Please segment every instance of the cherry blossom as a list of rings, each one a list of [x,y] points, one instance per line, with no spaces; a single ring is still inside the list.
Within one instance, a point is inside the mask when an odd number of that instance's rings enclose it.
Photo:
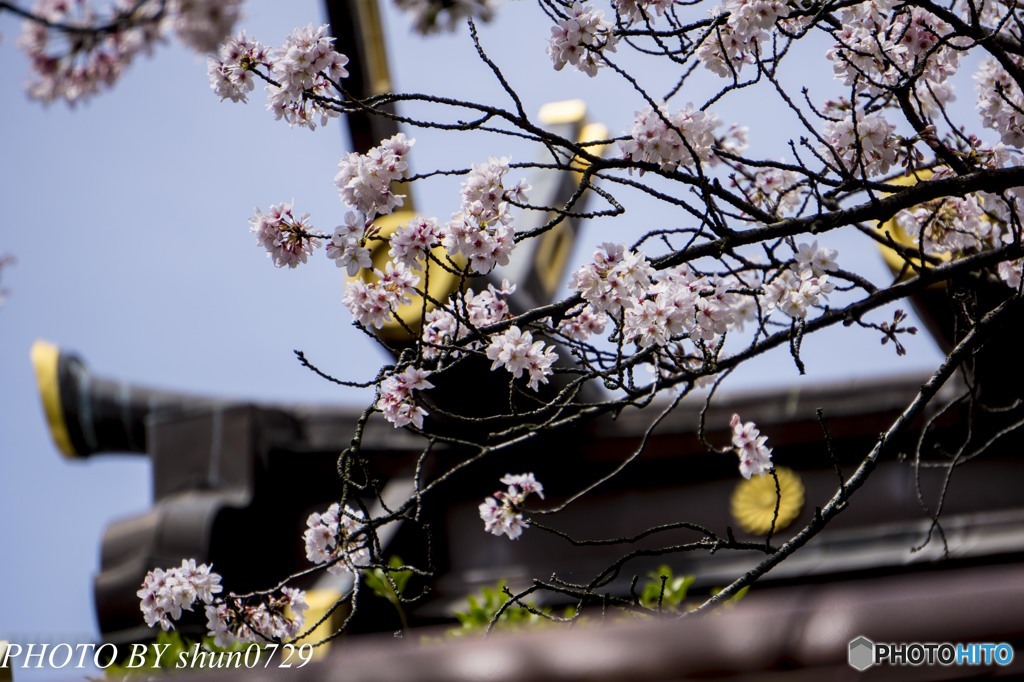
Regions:
[[[373,270],[374,279],[370,281],[356,279],[348,282],[343,302],[356,320],[361,324],[368,327],[380,328],[389,321],[397,307],[410,304],[420,279],[405,263],[389,261],[383,272],[378,269]]]
[[[257,41],[250,40],[243,31],[236,36],[230,39],[222,45],[219,51],[219,58],[209,57],[208,62],[208,72],[211,86],[222,101],[228,99],[234,102],[247,102],[247,94],[254,90],[253,70],[258,66],[269,66],[267,50]]]
[[[441,230],[436,219],[430,218],[416,217],[399,227],[392,235],[389,240],[389,256],[396,261],[404,263],[412,269],[420,263],[426,261],[428,251],[441,240]]]
[[[862,171],[868,177],[886,173],[897,160],[897,142],[894,135],[895,129],[881,114],[859,115],[855,126],[852,112],[839,121],[828,121],[825,125],[825,137],[832,150],[825,147],[822,151],[830,161],[835,161],[833,150],[842,166],[847,171],[860,175]]]
[[[772,449],[766,446],[767,436],[761,436],[759,431],[753,422],[743,423],[738,414],[734,414],[731,419],[730,424],[732,431],[732,443],[739,457],[739,471],[744,478],[749,479],[753,476],[763,474],[771,470],[773,466],[772,457]]]
[[[151,627],[159,624],[162,629],[166,631],[173,628],[173,621],[179,619],[184,611],[191,611],[197,601],[207,604],[212,603],[215,594],[221,592],[221,576],[211,571],[212,566],[205,564],[197,565],[193,559],[182,560],[181,566],[164,570],[158,568],[148,571],[140,590],[137,594],[146,624]]]
[[[577,292],[592,306],[595,311],[616,313],[633,305],[633,301],[645,291],[651,282],[654,272],[648,260],[638,252],[627,250],[620,244],[603,243],[594,253],[593,261],[580,267],[570,278],[570,288]]]
[[[368,542],[363,513],[346,505],[343,510],[339,503],[333,503],[322,513],[313,512],[307,519],[307,529],[303,535],[307,559],[316,564],[327,564],[327,571],[338,576],[354,572],[369,562]]]
[[[834,284],[827,274],[815,275],[812,269],[804,269],[799,274],[788,268],[783,270],[763,287],[765,291],[761,304],[770,311],[776,308],[792,318],[806,318],[811,308],[820,305],[834,289]]]
[[[435,387],[426,379],[431,373],[411,366],[399,373],[390,376],[381,383],[379,395],[376,406],[383,414],[387,420],[393,424],[395,428],[411,425],[421,429],[423,425],[423,418],[428,413],[421,407],[416,405],[413,392],[419,390],[425,390]]]
[[[708,162],[712,157],[715,141],[714,130],[719,124],[717,117],[712,113],[694,109],[693,104],[688,104],[683,110],[671,115],[664,106],[656,113],[652,108],[638,113],[629,133],[630,139],[620,143],[623,155],[633,161],[657,164],[664,170],[672,171],[681,166],[690,167],[702,162]]]
[[[571,309],[560,322],[558,326],[559,331],[569,338],[578,341],[585,342],[594,334],[603,335],[607,321],[607,316],[603,313],[597,312],[591,305],[587,304]]]
[[[497,266],[507,265],[515,244],[510,206],[507,200],[511,192],[519,201],[523,200],[527,187],[521,182],[506,191],[503,178],[509,172],[509,159],[491,157],[487,162],[473,165],[461,189],[461,208],[441,230],[444,247],[453,255],[461,254],[468,257],[472,271],[485,274]]]
[[[826,273],[837,269],[836,260],[838,253],[835,249],[819,247],[817,240],[810,243],[799,243],[794,256],[798,272],[810,270],[814,276],[820,276]]]
[[[382,142],[365,154],[349,153],[339,163],[339,170],[335,179],[342,201],[371,220],[376,216],[390,214],[395,208],[403,205],[404,195],[394,194],[392,185],[403,178],[408,166],[406,158],[415,141],[406,137],[402,132]]]
[[[273,204],[266,213],[257,208],[254,217],[250,219],[250,231],[257,235],[257,243],[266,249],[275,266],[294,268],[307,261],[307,256],[320,246],[320,239],[314,235],[308,222],[309,213],[294,217],[291,203]]]
[[[326,249],[328,258],[333,259],[338,267],[345,267],[349,276],[355,276],[362,268],[370,268],[372,264],[370,251],[364,244],[364,226],[355,214],[349,211],[345,217],[345,223],[336,227],[331,240]]]
[[[499,322],[509,315],[510,310],[506,299],[515,291],[516,287],[504,279],[501,288],[497,288],[492,284],[478,294],[471,288],[463,294],[456,294],[456,300],[452,302],[451,308],[437,308],[428,312],[422,334],[425,359],[433,359],[439,356],[443,348],[468,336],[472,330]],[[475,349],[480,347],[480,341],[473,341],[468,344],[469,348]],[[451,354],[457,358],[461,353],[453,349]]]
[[[613,24],[604,18],[603,12],[591,6],[576,2],[568,9],[569,15],[552,27],[547,50],[556,70],[561,70],[566,64],[570,64],[591,77],[596,76],[598,70],[602,65],[601,57],[605,51],[614,52],[618,38],[613,31]]]
[[[495,7],[493,0],[396,0],[396,6],[412,16],[414,30],[421,34],[426,35],[444,30],[453,31],[468,18],[488,22],[493,18]]]
[[[305,591],[283,586],[277,594],[265,595],[257,602],[232,596],[223,601],[206,606],[207,627],[217,646],[230,647],[238,643],[258,643],[293,640],[302,630],[305,620],[304,612],[308,609]]]
[[[491,370],[503,367],[512,374],[514,379],[518,379],[524,371],[529,375],[528,387],[533,390],[537,390],[539,383],[548,383],[548,376],[554,372],[551,368],[558,356],[552,347],[546,347],[542,340],[534,341],[530,331],[523,331],[517,326],[512,326],[502,334],[494,335],[486,350],[487,359],[492,360]]]
[[[522,506],[529,494],[535,494],[544,499],[543,486],[537,481],[532,473],[514,475],[506,474],[499,480],[508,486],[505,491],[497,491],[477,507],[486,532],[499,536],[504,534],[510,539],[515,540],[520,536],[525,528],[529,527],[529,522],[524,519],[522,512]]]
[[[333,39],[327,35],[328,25],[323,25],[315,29],[311,23],[305,28],[294,31],[280,48],[272,52],[272,72],[279,84],[268,86],[268,108],[274,115],[275,119],[285,119],[291,126],[299,125],[315,130],[318,119],[321,126],[326,125],[329,119],[339,116],[341,112],[323,102],[334,94],[334,83],[349,75],[345,67],[349,61],[348,57],[335,51],[333,47]]]

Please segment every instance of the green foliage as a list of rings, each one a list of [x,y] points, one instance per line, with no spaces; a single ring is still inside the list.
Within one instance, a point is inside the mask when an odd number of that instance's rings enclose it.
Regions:
[[[646,608],[668,611],[678,610],[686,597],[689,589],[696,579],[694,576],[674,576],[671,568],[667,565],[660,565],[656,570],[648,574],[648,579],[644,584],[639,599],[639,603]]]
[[[469,595],[467,599],[468,605],[467,610],[454,613],[461,626],[450,630],[447,634],[455,637],[485,632],[502,606],[511,599],[505,591],[507,586],[504,580],[491,587],[484,587],[477,595]],[[524,601],[531,608],[525,608],[516,604],[509,605],[495,624],[495,629],[511,630],[534,626],[550,621],[541,614],[550,614],[549,610],[538,608]]]
[[[402,623],[403,629],[408,629],[408,624],[405,612],[403,594],[409,580],[413,574],[411,570],[398,570],[405,564],[400,557],[393,555],[388,560],[389,569],[376,568],[363,571],[363,582],[375,595],[388,601],[396,610]]]

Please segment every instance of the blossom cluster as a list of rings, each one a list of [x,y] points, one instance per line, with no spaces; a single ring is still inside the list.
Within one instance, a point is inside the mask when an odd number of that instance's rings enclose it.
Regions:
[[[953,253],[981,250],[998,242],[998,231],[985,215],[977,195],[968,195],[964,197],[947,197],[927,202],[897,214],[897,222],[909,236],[920,242],[926,254]]]
[[[1018,84],[995,59],[990,58],[983,61],[975,77],[978,92],[977,105],[983,125],[998,132],[1003,143],[1018,148],[1024,147],[1024,97]]]
[[[504,279],[500,288],[496,288],[493,284],[488,284],[487,288],[476,294],[473,289],[469,289],[463,294],[456,294],[455,299],[450,306],[436,308],[428,312],[421,336],[424,345],[423,354],[427,360],[438,358],[448,346],[467,337],[474,330],[494,324],[506,318],[511,313],[506,299],[514,293],[516,287]],[[475,340],[468,343],[468,348],[473,349],[479,348],[480,342]],[[457,356],[459,352],[452,350],[453,356]]]
[[[354,573],[369,560],[368,538],[362,513],[347,506],[343,510],[340,504],[334,503],[323,513],[314,512],[307,518],[307,529],[303,535],[307,559],[316,564],[327,564],[327,572],[340,576],[349,573]]]
[[[863,170],[864,177],[870,177],[886,173],[898,160],[898,143],[895,133],[895,127],[886,120],[881,113],[856,116],[851,110],[840,120],[825,122],[825,138],[830,148],[822,148],[822,152],[829,161],[837,161],[845,171],[860,175]]]
[[[771,470],[773,466],[772,457],[772,449],[766,446],[767,436],[762,436],[753,422],[743,422],[737,413],[731,417],[730,425],[732,432],[732,444],[739,458],[739,471],[744,478],[749,479],[753,476],[763,474]]]
[[[496,266],[507,265],[515,243],[509,200],[524,202],[528,186],[522,181],[506,190],[503,177],[509,172],[509,159],[491,157],[487,162],[473,165],[461,188],[461,207],[443,229],[442,242],[451,255],[461,254],[469,259],[471,269],[484,275]]]
[[[748,284],[733,277],[711,277],[699,275],[686,264],[656,272],[646,258],[637,251],[628,250],[622,245],[605,243],[598,248],[591,263],[584,264],[571,277],[570,286],[582,296],[592,310],[586,316],[594,316],[598,313],[622,314],[623,340],[636,343],[642,347],[662,346],[674,340],[688,338],[695,342],[712,344],[731,328],[738,328],[753,312],[749,297],[735,293],[733,289],[747,288]],[[597,319],[586,323],[603,329],[603,320]]]
[[[568,9],[568,16],[552,27],[547,50],[556,70],[561,70],[567,63],[591,77],[596,76],[598,70],[602,65],[603,52],[615,52],[618,38],[613,31],[614,25],[604,17],[603,12],[591,6],[576,2]]]
[[[205,564],[197,565],[193,559],[182,560],[181,566],[168,569],[154,569],[148,572],[137,595],[141,599],[140,606],[146,623],[150,628],[158,624],[166,631],[173,628],[173,621],[181,618],[183,611],[191,611],[197,601],[207,604],[212,604],[214,595],[222,591],[220,575],[211,571],[212,566]]]
[[[517,539],[530,524],[524,519],[522,511],[524,502],[529,495],[534,494],[543,499],[543,486],[537,481],[532,473],[516,474],[506,474],[499,481],[507,486],[506,491],[497,491],[477,507],[486,532],[499,536],[503,534],[513,540]]]
[[[268,50],[257,41],[250,40],[243,31],[228,40],[219,48],[219,58],[208,57],[208,74],[211,87],[221,100],[229,99],[233,102],[247,102],[248,93],[253,91],[255,86],[253,78],[254,69],[258,66],[270,67]]]
[[[430,389],[435,387],[427,379],[429,372],[410,366],[401,372],[390,376],[380,384],[379,395],[376,406],[383,414],[387,420],[393,424],[395,428],[401,427],[411,424],[417,428],[422,428],[424,415],[428,414],[423,408],[415,404],[413,391]]]
[[[893,10],[897,3],[893,0],[874,0],[851,5],[840,14],[841,27],[832,32],[837,42],[825,54],[832,63],[835,76],[845,84],[869,95],[877,95],[906,81],[912,73],[916,76],[914,93],[924,110],[929,111],[953,98],[952,87],[948,80],[957,70],[960,52],[948,41],[953,27],[921,8],[915,7]]]
[[[630,25],[645,18],[649,19],[656,15],[660,17],[673,6],[673,0],[611,0],[612,5],[625,25]]]
[[[768,39],[770,31],[777,20],[788,13],[787,3],[781,0],[726,0],[719,11],[712,12],[718,16],[727,15],[725,20],[713,28],[704,38],[697,51],[698,58],[705,67],[720,77],[731,78],[738,76],[744,65],[753,62],[759,53],[761,44]]]
[[[206,606],[207,627],[217,646],[230,647],[238,643],[258,643],[293,640],[302,630],[305,620],[305,612],[308,608],[305,591],[283,586],[277,594],[264,595],[255,600],[232,596],[225,600]]]
[[[629,139],[620,143],[623,155],[633,161],[657,164],[662,170],[673,171],[680,166],[691,167],[699,163],[707,162],[712,158],[715,142],[714,130],[720,123],[713,113],[695,109],[691,103],[683,109],[671,115],[663,105],[657,112],[650,108],[638,113],[629,131]]]
[[[529,378],[527,386],[536,391],[540,383],[546,383],[553,371],[552,366],[557,359],[557,354],[552,347],[546,347],[542,340],[534,341],[530,331],[523,331],[517,326],[512,326],[503,333],[493,335],[486,351],[486,357],[492,361],[491,370],[503,367],[517,380],[525,371]]]
[[[346,287],[343,302],[357,322],[366,327],[381,328],[390,320],[398,307],[410,304],[420,278],[405,263],[389,261],[383,272],[375,268],[372,280],[356,279],[350,280]]]
[[[415,141],[406,137],[403,133],[399,133],[381,142],[365,154],[350,152],[339,163],[339,170],[334,179],[343,202],[363,215],[368,222],[378,215],[390,214],[395,208],[404,205],[404,196],[393,193],[393,184],[401,180],[408,168],[407,156]]]
[[[837,255],[836,250],[820,247],[816,241],[809,244],[800,244],[795,252],[793,263],[777,272],[764,286],[764,294],[761,300],[762,304],[769,312],[774,309],[780,310],[791,318],[805,318],[812,307],[821,305],[834,288],[834,284],[827,273],[836,269],[835,259]]]
[[[173,621],[179,620],[185,611],[192,611],[197,602],[204,605],[208,631],[218,646],[230,646],[237,642],[259,642],[294,638],[300,632],[303,622],[303,611],[307,609],[304,591],[283,586],[278,593],[246,598],[230,595],[226,599],[214,596],[222,591],[221,576],[213,571],[210,565],[197,563],[192,559],[185,559],[180,567],[149,570],[137,595],[146,624],[151,627],[158,625],[166,632],[174,627]]]
[[[796,172],[782,168],[769,168],[760,169],[754,173],[752,180],[746,189],[746,193],[752,203],[772,213],[785,216],[793,214],[801,206],[806,193],[801,183],[801,178]]]
[[[252,74],[260,65],[270,71],[266,76],[274,81],[267,85],[268,99],[267,107],[277,119],[312,130],[341,114],[332,98],[337,82],[349,75],[346,68],[349,58],[335,50],[326,25],[315,27],[311,24],[290,34],[280,48],[269,51],[258,42],[249,39],[244,32],[229,40],[220,48],[219,56],[208,59],[208,73],[211,87],[220,98],[240,102],[247,102],[247,93],[253,90]]]
[[[372,263],[370,250],[365,245],[365,227],[356,214],[348,211],[344,218],[344,223],[336,227],[326,250],[328,258],[332,259],[338,267],[345,267],[349,276],[355,276],[361,269],[371,267]]]
[[[580,267],[570,278],[570,288],[579,293],[595,311],[616,313],[632,305],[632,301],[638,299],[650,286],[654,273],[653,267],[643,255],[636,251],[627,250],[623,244],[602,243],[594,253],[592,261]]]
[[[333,39],[327,35],[328,28],[325,24],[315,29],[311,23],[306,28],[297,30],[288,37],[282,46],[272,54],[272,73],[279,85],[268,85],[268,108],[276,119],[285,119],[291,126],[300,125],[315,130],[318,118],[321,126],[326,125],[328,120],[341,115],[338,110],[327,103],[335,89],[335,83],[349,74],[345,67],[350,59],[333,49]]]
[[[249,220],[251,232],[257,235],[257,244],[263,247],[276,266],[294,268],[301,263],[305,263],[309,254],[320,246],[320,240],[312,231],[309,221],[309,214],[294,215],[292,203],[273,204],[266,213],[257,208],[254,216]]]
[[[37,0],[31,13],[43,21],[26,20],[18,42],[29,58],[33,78],[28,87],[28,96],[46,103],[61,99],[72,105],[85,100],[114,85],[137,55],[147,53],[167,32],[173,32],[186,45],[199,52],[212,52],[230,32],[240,16],[240,0],[167,0],[121,1],[114,3],[109,16],[98,16],[86,2],[63,0]]]
[[[452,31],[468,18],[485,22],[489,21],[494,17],[495,1],[489,0],[396,0],[396,6],[412,16],[414,30],[421,34],[426,35],[444,30]]]

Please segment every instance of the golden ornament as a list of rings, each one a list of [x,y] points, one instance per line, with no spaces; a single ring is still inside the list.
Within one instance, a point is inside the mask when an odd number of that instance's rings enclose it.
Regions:
[[[771,528],[776,506],[776,485],[771,473],[759,475],[740,482],[736,487],[731,498],[731,513],[734,520],[744,531],[757,535],[766,535]],[[805,490],[799,475],[791,469],[778,466],[775,470],[781,495],[775,527],[776,532],[786,528],[800,515],[805,499]]]

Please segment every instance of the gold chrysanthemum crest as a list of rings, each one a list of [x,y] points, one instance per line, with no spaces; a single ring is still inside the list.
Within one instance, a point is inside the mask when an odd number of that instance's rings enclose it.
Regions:
[[[758,535],[765,535],[770,531],[774,514],[776,499],[775,481],[770,474],[763,474],[740,482],[735,488],[731,498],[731,513],[734,520],[745,532]],[[778,466],[775,470],[778,479],[781,496],[775,528],[776,532],[787,527],[800,515],[805,499],[805,490],[799,475],[791,469]]]

